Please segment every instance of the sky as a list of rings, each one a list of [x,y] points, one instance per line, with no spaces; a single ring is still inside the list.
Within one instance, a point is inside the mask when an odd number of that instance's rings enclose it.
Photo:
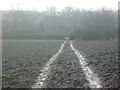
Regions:
[[[5,10],[18,9],[19,6],[19,9],[24,10],[34,10],[32,9],[39,11],[43,11],[50,7],[56,7],[58,11],[59,10],[60,10],[64,8],[65,7],[70,6],[75,8],[86,9],[97,9],[103,7],[105,7],[113,9],[118,9],[118,1],[120,0],[1,0],[0,3],[0,10]]]

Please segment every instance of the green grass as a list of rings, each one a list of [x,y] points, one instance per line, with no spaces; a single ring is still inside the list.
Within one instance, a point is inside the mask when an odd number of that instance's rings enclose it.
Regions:
[[[14,42],[19,41],[17,42],[22,41],[65,41],[63,40],[45,40],[33,39],[2,39],[3,42]]]
[[[65,41],[67,42],[74,41],[76,40],[45,40],[35,39],[3,39],[0,41],[5,42],[29,42],[27,41],[33,42],[37,42],[35,41],[39,42],[43,41],[42,42],[46,41],[44,42],[51,41],[56,42],[60,41],[64,42]]]
[[[118,40],[48,40],[34,39],[0,39],[0,41],[5,42],[28,42],[28,41],[32,42],[30,41],[35,42],[33,41],[37,42],[36,41],[38,42],[43,41],[41,42],[46,41],[44,42],[49,41],[56,41],[54,42],[58,41],[62,41],[62,42],[64,41],[69,42],[73,41],[77,41],[90,42],[118,42]]]

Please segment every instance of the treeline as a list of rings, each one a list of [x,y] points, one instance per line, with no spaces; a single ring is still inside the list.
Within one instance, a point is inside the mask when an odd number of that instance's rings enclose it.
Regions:
[[[116,39],[118,36],[118,17],[117,15],[118,11],[103,8],[98,10],[85,10],[75,9],[71,7],[66,7],[61,11],[57,11],[55,7],[51,7],[45,11],[37,12],[39,11],[30,11],[16,10],[6,11],[2,11],[2,34],[3,38],[7,38],[24,39],[65,39],[65,37],[69,37],[70,39],[87,40],[105,40]]]

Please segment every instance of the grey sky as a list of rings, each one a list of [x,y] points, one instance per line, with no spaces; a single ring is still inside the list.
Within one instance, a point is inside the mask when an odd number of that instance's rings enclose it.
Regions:
[[[82,8],[87,9],[97,9],[102,7],[106,7],[114,9],[118,9],[118,1],[120,0],[1,0],[0,7],[0,9],[5,10],[10,10],[11,8],[13,9],[17,9],[18,5],[20,8],[20,9],[25,10],[30,10],[34,9],[38,10],[42,11],[40,10],[45,10],[49,7],[52,7],[53,6],[57,8],[57,10],[60,10],[64,8],[64,7],[71,6],[75,8],[79,8],[84,9]]]

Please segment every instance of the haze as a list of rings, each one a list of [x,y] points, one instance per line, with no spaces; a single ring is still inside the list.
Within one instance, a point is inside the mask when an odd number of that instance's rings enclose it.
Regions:
[[[2,10],[6,10],[17,9],[18,7],[22,10],[34,10],[32,9],[36,10],[41,11],[45,10],[50,7],[56,7],[58,11],[59,10],[60,10],[64,8],[65,7],[70,6],[75,8],[88,9],[97,9],[103,7],[111,8],[114,9],[118,9],[118,0],[2,0],[0,4],[0,9]]]

